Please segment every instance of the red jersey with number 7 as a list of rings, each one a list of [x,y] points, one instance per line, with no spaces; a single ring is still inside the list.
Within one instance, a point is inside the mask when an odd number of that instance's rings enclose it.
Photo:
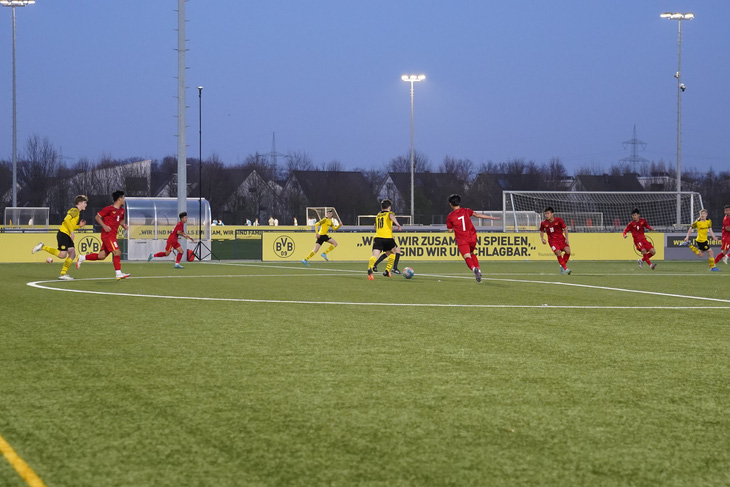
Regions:
[[[111,228],[109,232],[106,232],[102,226],[102,237],[112,236],[116,237],[120,224],[124,221],[125,209],[124,207],[116,208],[112,205],[111,205],[104,208],[98,213],[101,218],[103,223]]]
[[[474,214],[473,210],[468,208],[459,208],[454,210],[448,215],[446,224],[448,229],[453,229],[455,238],[457,244],[464,243],[471,243],[476,242],[477,236],[476,230],[471,220],[471,216]]]

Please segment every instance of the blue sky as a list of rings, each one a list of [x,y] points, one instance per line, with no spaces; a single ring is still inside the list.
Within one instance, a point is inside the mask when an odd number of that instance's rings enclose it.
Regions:
[[[647,146],[641,157],[676,164],[676,107],[677,22],[658,18],[662,11],[694,12],[697,18],[683,23],[683,82],[689,87],[683,96],[683,166],[730,170],[730,99],[728,95],[730,38],[728,0],[613,0],[508,1],[290,0],[191,0],[186,3],[188,50],[187,90],[188,156],[198,156],[198,85],[203,85],[203,158],[215,153],[227,164],[239,163],[252,152],[269,152],[274,131],[279,152],[304,151],[318,164],[338,160],[346,167],[382,167],[392,157],[408,153],[410,145],[410,85],[400,80],[402,73],[427,74],[427,80],[415,86],[415,146],[437,166],[446,155],[482,162],[523,158],[541,163],[558,156],[571,171],[584,166],[609,166],[630,153],[621,143],[631,138],[633,126]],[[176,153],[177,0],[75,1],[38,0],[35,5],[16,9],[19,148],[32,133],[49,139],[71,163],[83,156],[95,161],[104,154],[117,158],[137,157],[158,159]],[[11,9],[0,7],[0,87],[0,159],[11,159]]]

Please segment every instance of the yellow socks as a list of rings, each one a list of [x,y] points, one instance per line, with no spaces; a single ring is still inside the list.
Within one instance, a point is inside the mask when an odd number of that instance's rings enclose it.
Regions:
[[[393,268],[394,263],[395,259],[395,254],[392,254],[388,256],[386,270],[389,271]]]
[[[73,261],[71,258],[67,257],[64,261],[64,262],[60,275],[65,275],[68,271],[71,266]]]
[[[305,256],[305,260],[307,260],[307,261],[311,259],[314,255],[314,251],[311,251],[307,256],[306,258]]]
[[[59,256],[60,252],[58,249],[46,246],[47,245],[43,245],[42,250],[53,255],[57,257]]]
[[[369,259],[368,269],[372,269],[374,266],[377,259],[377,257],[373,256]]]

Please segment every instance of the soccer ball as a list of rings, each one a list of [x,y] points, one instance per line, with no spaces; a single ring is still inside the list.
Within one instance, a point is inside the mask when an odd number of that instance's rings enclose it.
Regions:
[[[52,257],[48,257],[46,260],[46,262],[50,264],[51,263],[53,263],[53,259]]]
[[[405,278],[407,279],[411,279],[415,274],[414,270],[412,268],[408,267],[406,267],[403,271],[402,273]]]

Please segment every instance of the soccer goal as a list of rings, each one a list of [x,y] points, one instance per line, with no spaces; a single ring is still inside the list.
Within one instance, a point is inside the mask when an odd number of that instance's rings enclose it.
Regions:
[[[48,231],[49,227],[49,207],[6,207],[4,214],[4,226],[6,232]]]
[[[702,198],[698,192],[680,192],[680,204],[681,224],[677,229],[677,193],[667,192],[575,192],[503,191],[504,232],[538,231],[545,207],[553,207],[556,216],[562,218],[571,231],[584,232],[622,231],[630,220],[632,209],[637,208],[652,227],[660,231],[678,231],[691,225],[702,207]]]
[[[334,226],[344,224],[338,214],[336,208],[332,207],[306,207],[306,226],[313,226],[319,221],[326,217],[328,211],[333,211],[333,216],[332,218]]]

